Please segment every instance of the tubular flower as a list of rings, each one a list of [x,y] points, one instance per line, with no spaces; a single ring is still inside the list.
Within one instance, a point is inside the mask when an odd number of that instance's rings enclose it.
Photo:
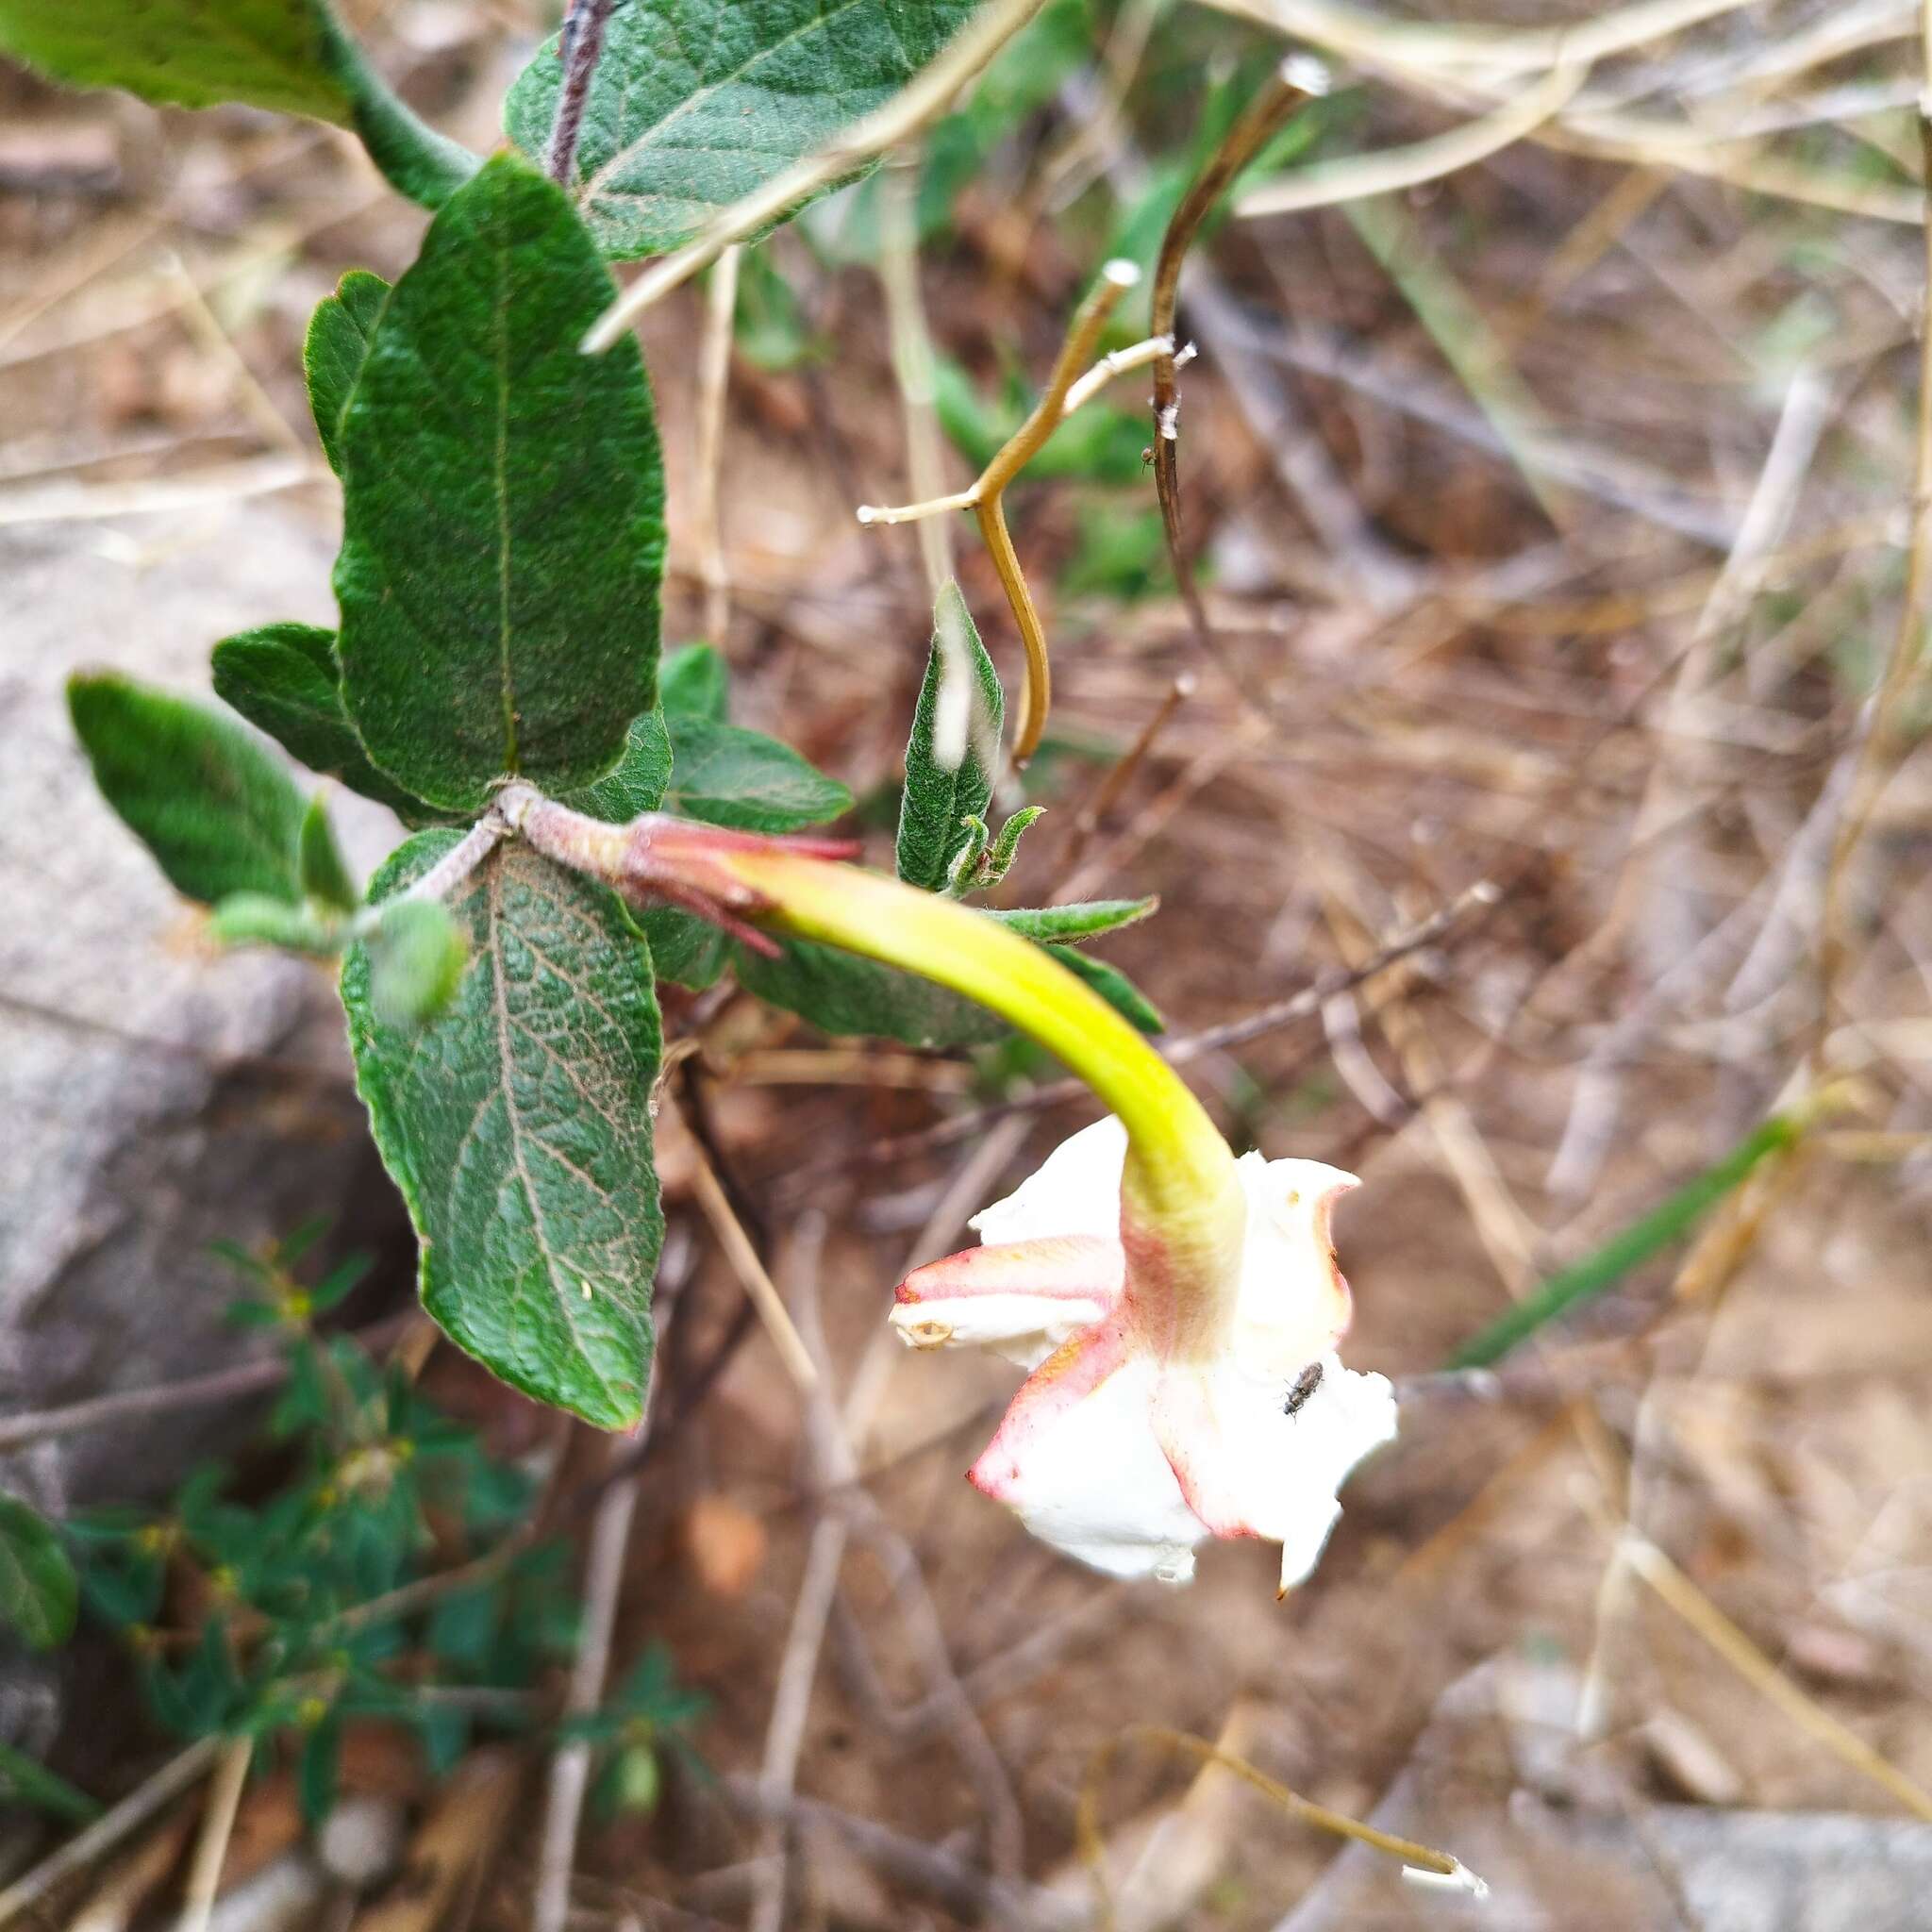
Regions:
[[[1350,1309],[1328,1234],[1333,1202],[1354,1180],[1319,1163],[1235,1158],[1196,1096],[1129,1024],[1039,946],[958,902],[833,860],[835,845],[728,833],[648,812],[625,826],[606,825],[512,784],[497,797],[504,821],[546,856],[607,880],[637,904],[669,899],[751,939],[765,930],[852,950],[979,1001],[1027,1033],[1087,1082],[1110,1116],[1067,1142],[1013,1195],[977,1217],[984,1245],[917,1271],[900,1287],[892,1323],[913,1347],[992,1347],[1032,1371],[970,1480],[1017,1511],[1035,1535],[1112,1574],[1188,1581],[1203,1537],[1259,1537],[1281,1543],[1283,1591],[1310,1571],[1339,1512],[1335,1491],[1360,1458],[1395,1433],[1393,1395],[1385,1378],[1342,1371],[1334,1352]]]
[[[1195,1545],[1207,1536],[1263,1538],[1282,1544],[1282,1592],[1310,1573],[1341,1510],[1335,1492],[1356,1464],[1396,1432],[1395,1402],[1386,1377],[1343,1370],[1334,1350],[1350,1319],[1349,1291],[1335,1262],[1329,1228],[1334,1202],[1357,1181],[1321,1163],[1245,1156],[1234,1164],[1246,1209],[1231,1317],[1202,1339],[1159,1319],[1160,1298],[1128,1291],[1129,1274],[1159,1274],[1158,1233],[1136,1229],[1121,1191],[1129,1136],[1118,1119],[1105,1119],[1065,1141],[1019,1190],[972,1221],[984,1244],[916,1270],[899,1288],[891,1323],[912,1348],[987,1347],[1032,1371],[968,1478],[986,1494],[1011,1507],[1035,1535],[1094,1568],[1117,1575],[1190,1581]]]

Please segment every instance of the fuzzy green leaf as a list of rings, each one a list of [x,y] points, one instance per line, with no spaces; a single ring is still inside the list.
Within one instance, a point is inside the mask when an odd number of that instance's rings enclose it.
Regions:
[[[1089,958],[1071,945],[1049,944],[1042,948],[1144,1034],[1156,1034],[1164,1030],[1164,1022],[1158,1011],[1121,971],[1105,962]]]
[[[651,1350],[650,1289],[662,1233],[648,1103],[661,1051],[650,955],[611,893],[513,843],[498,848],[454,895],[448,908],[472,954],[450,1008],[419,1033],[385,1026],[374,1009],[366,948],[351,951],[341,979],[359,1090],[370,1109],[378,1147],[422,1237],[421,1284],[425,1306],[454,1340],[512,1386],[607,1428],[631,1427],[641,1414]],[[373,891],[378,899],[400,890],[451,846],[455,835],[439,830],[415,836],[387,863]]]
[[[633,915],[647,939],[657,974],[692,991],[705,991],[716,982],[729,962],[730,944],[723,931],[693,915],[671,907],[653,908]]]
[[[665,656],[660,670],[660,706],[667,718],[692,716],[721,724],[727,722],[729,669],[722,653],[711,644],[700,642],[683,645]]]
[[[929,891],[945,891],[954,858],[968,842],[965,820],[985,817],[991,798],[1004,715],[1003,689],[957,584],[949,581],[938,594],[930,653],[906,754],[906,776],[896,844],[898,876]]]
[[[153,101],[196,108],[237,102],[347,125],[354,116],[350,94],[333,71],[325,16],[310,0],[0,0],[0,48],[52,77],[78,85],[121,87]]]
[[[1023,936],[1042,942],[1075,941],[1113,931],[1148,917],[1158,908],[1158,898],[1150,896],[1136,900],[1109,900],[1072,904],[1044,908],[1000,910],[990,915]]]
[[[925,1049],[988,1043],[1006,1037],[1008,1023],[987,1008],[929,981],[855,954],[815,941],[786,940],[776,959],[764,957],[737,942],[730,949],[740,984],[759,998],[803,1017],[824,1033],[841,1036],[881,1036]]]
[[[624,752],[615,767],[605,775],[565,796],[562,803],[612,824],[626,823],[640,814],[658,809],[663,801],[672,768],[672,748],[663,713],[655,708],[632,720]]]
[[[298,836],[298,871],[302,889],[306,896],[338,911],[354,910],[360,901],[340,848],[322,796],[318,793],[310,802],[303,819]]]
[[[106,800],[146,845],[176,891],[209,904],[233,892],[251,891],[293,902],[301,897],[296,854],[305,804],[287,772],[253,737],[210,709],[110,675],[75,676],[67,688],[72,719]]]
[[[78,1606],[78,1584],[75,1572],[53,1526],[24,1502],[0,1494],[0,1623],[13,1629],[33,1650],[47,1650],[64,1643],[74,1629]]]
[[[390,293],[391,285],[371,272],[357,270],[343,275],[334,294],[321,302],[312,314],[304,341],[303,359],[309,403],[323,449],[333,472],[341,473],[339,442],[341,421]]]
[[[688,242],[710,217],[749,193],[890,99],[936,56],[973,11],[973,0],[635,0],[613,14],[593,82],[575,165],[574,194],[607,256],[623,259],[663,252]],[[540,49],[508,93],[504,122],[512,142],[532,157],[545,152],[562,77],[557,40]]]
[[[513,772],[554,792],[587,784],[617,762],[632,720],[655,703],[663,535],[661,462],[649,387],[634,340],[590,358],[578,343],[613,291],[594,246],[559,190],[514,156],[497,155],[455,195],[432,223],[419,258],[394,288],[341,423],[345,536],[335,576],[342,621],[338,645],[346,708],[373,760],[400,785],[447,810],[480,810],[499,777]]]
[[[334,777],[351,791],[387,805],[412,824],[438,815],[373,766],[343,708],[332,631],[298,623],[280,623],[233,636],[216,644],[211,660],[215,692],[257,727],[269,734],[311,772]]]
[[[752,731],[688,714],[670,720],[673,758],[668,799],[675,809],[714,824],[764,833],[781,833],[828,822],[851,808],[853,796],[845,786],[823,774],[781,742]]]
[[[356,128],[380,171],[399,192],[427,207],[436,207],[476,168],[476,158],[426,126],[384,85],[324,0],[0,0],[0,49],[58,80],[84,86],[120,87],[154,102],[197,108],[237,102]]]

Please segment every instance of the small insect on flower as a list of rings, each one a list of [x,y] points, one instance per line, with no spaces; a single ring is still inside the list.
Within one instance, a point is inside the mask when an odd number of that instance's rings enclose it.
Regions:
[[[1319,1360],[1306,1367],[1290,1387],[1283,1409],[1284,1416],[1293,1416],[1305,1406],[1320,1386],[1324,1373],[1324,1364]]]

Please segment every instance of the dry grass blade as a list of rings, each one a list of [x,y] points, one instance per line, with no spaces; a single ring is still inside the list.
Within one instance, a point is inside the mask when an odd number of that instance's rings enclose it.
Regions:
[[[223,1749],[223,1740],[212,1735],[198,1740],[177,1755],[104,1815],[0,1892],[0,1926],[11,1924],[36,1906],[69,1878],[84,1871],[121,1843],[206,1774]]]
[[[1368,195],[1398,192],[1435,180],[1485,158],[1518,142],[1559,111],[1578,92],[1589,72],[1586,66],[1572,63],[1554,67],[1534,87],[1483,116],[1429,140],[1377,154],[1355,156],[1311,166],[1251,191],[1236,206],[1237,216],[1250,219],[1312,209]]]

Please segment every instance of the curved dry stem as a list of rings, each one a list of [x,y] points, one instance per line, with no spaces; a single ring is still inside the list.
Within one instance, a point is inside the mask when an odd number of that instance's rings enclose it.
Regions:
[[[1243,108],[1222,143],[1195,177],[1169,223],[1158,258],[1152,291],[1150,325],[1157,339],[1166,338],[1169,351],[1155,358],[1152,406],[1154,413],[1153,466],[1170,563],[1198,644],[1211,656],[1217,648],[1183,536],[1177,461],[1178,392],[1175,374],[1185,357],[1174,351],[1178,287],[1182,265],[1207,214],[1275,131],[1325,86],[1325,75],[1313,63],[1292,56],[1282,62],[1268,84]]]
[[[996,494],[974,505],[976,522],[1018,626],[1024,656],[1024,674],[1015,729],[1013,761],[1016,768],[1024,768],[1038,747],[1051,703],[1051,675],[1044,631],[1007,525],[1002,496]]]
[[[1099,1826],[1099,1801],[1103,1783],[1117,1756],[1131,1745],[1156,1745],[1187,1754],[1202,1765],[1215,1765],[1241,1778],[1293,1819],[1339,1837],[1354,1840],[1400,1861],[1407,1876],[1460,1890],[1479,1898],[1487,1894],[1488,1886],[1453,1856],[1382,1830],[1309,1801],[1213,1741],[1160,1724],[1138,1724],[1124,1727],[1091,1755],[1080,1788],[1075,1817],[1076,1844],[1092,1878],[1103,1925],[1112,1926],[1114,1916],[1104,1867],[1105,1842]]]
[[[1012,611],[1025,656],[1025,673],[1016,726],[1013,763],[1022,769],[1038,747],[1049,711],[1051,684],[1044,630],[1004,518],[1003,492],[1071,413],[1118,374],[1158,358],[1173,362],[1172,342],[1146,341],[1095,362],[1095,350],[1116,306],[1141,276],[1135,264],[1118,259],[1108,262],[1072,320],[1046,383],[1027,417],[997,451],[971,488],[955,495],[899,507],[861,506],[856,514],[862,525],[886,525],[908,522],[952,509],[972,508]]]

